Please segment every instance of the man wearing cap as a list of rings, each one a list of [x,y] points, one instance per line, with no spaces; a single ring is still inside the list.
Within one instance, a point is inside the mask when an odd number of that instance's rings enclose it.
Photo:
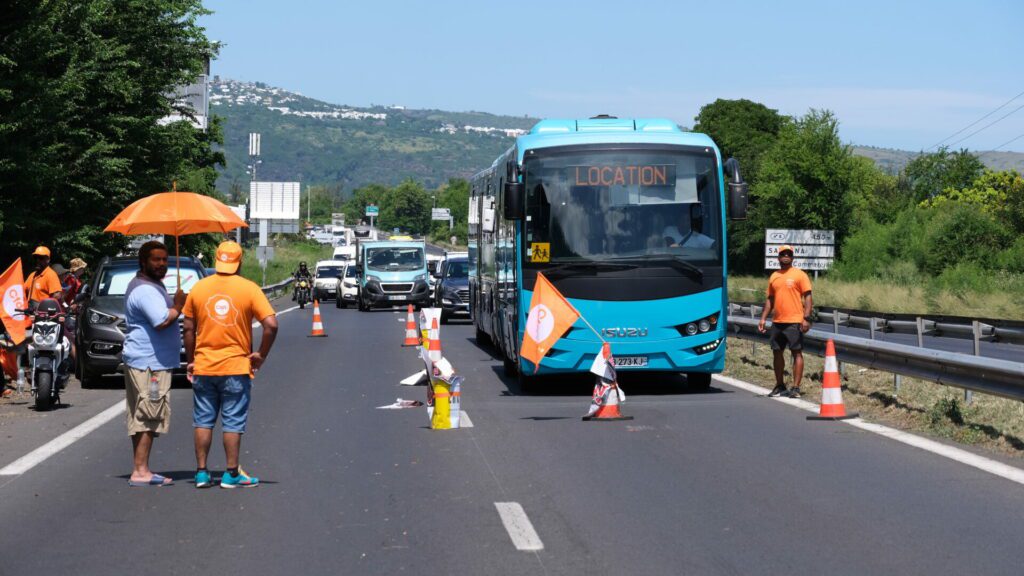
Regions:
[[[778,251],[779,269],[770,276],[766,293],[767,298],[758,328],[761,333],[767,332],[765,327],[769,312],[774,314],[769,338],[774,357],[773,362],[776,384],[768,396],[784,396],[792,398],[799,398],[804,364],[802,353],[803,343],[803,334],[809,330],[813,304],[811,292],[812,286],[809,278],[805,272],[793,266],[794,248],[789,245],[781,245]],[[788,347],[793,358],[794,387],[787,390],[784,380],[785,362],[784,351]]]
[[[34,261],[34,270],[27,278],[24,285],[25,293],[28,298],[31,307],[48,298],[53,298],[61,301],[62,289],[60,280],[56,272],[49,267],[51,252],[46,246],[38,246],[32,254]]]
[[[213,429],[219,416],[221,420],[227,469],[219,481],[222,488],[251,487],[259,485],[259,479],[248,475],[239,465],[240,439],[246,428],[251,390],[251,380],[264,362],[276,337],[277,323],[274,310],[258,285],[238,275],[242,257],[242,249],[236,242],[226,241],[217,246],[215,262],[216,274],[198,281],[190,293],[184,308],[184,335],[189,374],[193,381],[193,422],[197,468],[195,483],[197,488],[212,487],[212,479],[207,467],[207,458],[212,443]],[[254,317],[263,326],[259,352],[252,352],[252,324]]]

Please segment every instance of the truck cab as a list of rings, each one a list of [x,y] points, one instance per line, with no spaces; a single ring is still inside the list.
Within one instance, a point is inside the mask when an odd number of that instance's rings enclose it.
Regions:
[[[426,249],[424,241],[360,241],[358,245],[356,256],[357,273],[359,289],[357,302],[359,310],[367,311],[375,307],[390,307],[396,305],[414,304],[417,308],[430,305],[430,294],[426,261]]]

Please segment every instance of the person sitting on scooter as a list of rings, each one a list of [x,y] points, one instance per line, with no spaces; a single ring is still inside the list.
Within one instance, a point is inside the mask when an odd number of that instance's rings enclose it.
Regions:
[[[44,246],[38,246],[33,253],[35,268],[25,281],[24,288],[31,310],[40,302],[48,298],[52,298],[60,302],[63,294],[60,280],[56,272],[49,267],[50,259],[50,250]]]
[[[303,279],[310,283],[312,282],[312,274],[308,271],[307,265],[305,261],[300,261],[298,269],[293,274],[296,282]],[[296,299],[296,294],[293,289],[292,296],[292,300],[295,301]]]

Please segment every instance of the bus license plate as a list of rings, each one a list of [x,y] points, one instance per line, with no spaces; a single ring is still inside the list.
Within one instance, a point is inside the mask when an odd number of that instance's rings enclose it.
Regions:
[[[616,367],[646,367],[648,364],[648,356],[613,356],[613,362]]]
[[[403,301],[407,299],[407,296],[403,295],[396,295],[391,297],[392,300]]]

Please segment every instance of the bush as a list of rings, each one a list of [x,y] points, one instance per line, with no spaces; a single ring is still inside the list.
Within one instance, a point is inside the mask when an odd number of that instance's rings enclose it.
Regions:
[[[1000,268],[1012,273],[1024,273],[1024,237],[1019,237],[1010,248],[1008,248],[997,255],[996,260]]]
[[[864,224],[843,243],[841,256],[835,264],[834,271],[837,277],[844,280],[855,281],[877,277],[882,269],[888,267],[892,259],[892,234],[895,228],[890,225],[879,224],[867,219]]]
[[[948,209],[927,211],[932,215],[930,225],[924,235],[925,243],[919,264],[924,271],[933,274],[940,274],[947,268],[955,266],[962,262],[971,262],[986,268],[995,268],[995,255],[1005,243],[1008,234],[1005,228],[988,215],[973,207],[953,203]]]
[[[994,291],[996,283],[992,274],[977,263],[964,262],[952,267],[945,269],[932,282],[938,289],[947,291],[962,299],[973,293],[990,293]]]

